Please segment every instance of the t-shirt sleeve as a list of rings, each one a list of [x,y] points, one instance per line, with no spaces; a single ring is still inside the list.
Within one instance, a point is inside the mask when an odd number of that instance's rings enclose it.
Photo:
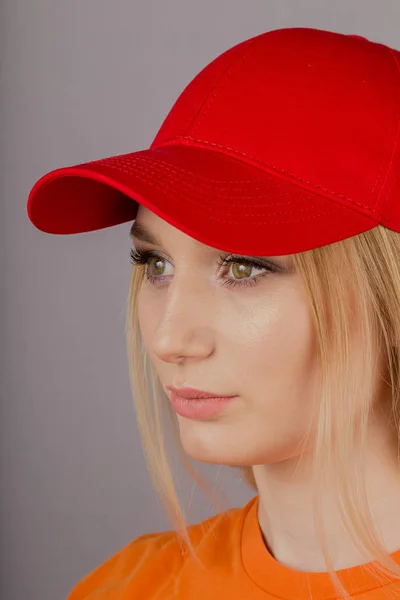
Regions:
[[[108,559],[102,564],[81,579],[70,592],[65,600],[109,600],[131,598],[150,598],[168,587],[171,581],[182,566],[182,555],[176,533],[172,531],[148,534],[135,539]]]

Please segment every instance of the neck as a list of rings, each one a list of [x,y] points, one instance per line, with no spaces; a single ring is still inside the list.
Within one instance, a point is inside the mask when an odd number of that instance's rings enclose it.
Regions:
[[[259,524],[266,544],[270,552],[278,562],[295,570],[306,571],[323,572],[327,569],[315,521],[311,457],[304,454],[301,459],[291,460],[269,465],[258,465],[253,468],[260,498],[259,507]],[[397,458],[397,447],[393,448],[393,440],[388,440],[388,428],[375,431],[368,446],[365,465],[366,487],[369,506],[376,526],[389,553],[400,549],[400,467]],[[338,506],[338,489],[332,484],[324,488],[322,508],[322,518],[325,531],[327,548],[332,560],[334,569],[343,569],[369,562],[354,545],[342,522]],[[385,431],[384,435],[379,435],[379,431]]]

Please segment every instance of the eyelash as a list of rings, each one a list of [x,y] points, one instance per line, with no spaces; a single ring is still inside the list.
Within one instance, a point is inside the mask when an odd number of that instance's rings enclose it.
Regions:
[[[225,258],[221,256],[218,261],[218,266],[223,267],[232,264],[242,264],[259,269],[263,269],[265,272],[253,278],[248,278],[244,280],[226,279],[223,283],[224,286],[231,287],[247,287],[256,285],[262,278],[266,277],[272,273],[277,273],[282,269],[272,263],[266,263],[245,257],[231,255]],[[166,260],[155,252],[136,249],[131,249],[130,254],[131,264],[139,266],[145,266],[145,274],[146,278],[150,283],[155,284],[157,280],[159,280],[164,276],[154,276],[148,275],[147,270],[148,262],[150,258],[155,258],[167,262]]]

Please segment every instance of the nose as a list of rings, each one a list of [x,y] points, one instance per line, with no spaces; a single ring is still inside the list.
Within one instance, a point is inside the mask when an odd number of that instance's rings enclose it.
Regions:
[[[171,363],[180,363],[190,360],[201,360],[207,358],[213,353],[215,340],[212,322],[213,307],[212,292],[207,292],[204,287],[193,282],[193,277],[188,281],[177,281],[175,277],[168,290],[164,307],[154,340],[153,350],[159,359]]]

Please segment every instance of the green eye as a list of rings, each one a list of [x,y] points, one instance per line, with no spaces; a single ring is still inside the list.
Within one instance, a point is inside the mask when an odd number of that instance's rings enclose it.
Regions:
[[[147,264],[147,268],[150,269],[150,265],[151,265],[155,266],[151,274],[155,276],[160,276],[164,273],[162,273],[163,268],[165,268],[165,260],[164,260],[159,257],[155,256],[151,256],[148,263]]]
[[[239,279],[246,278],[250,277],[251,275],[252,270],[254,267],[248,264],[236,262],[232,264],[232,272],[235,278]]]
[[[222,285],[230,287],[239,287],[254,286],[263,278],[279,272],[284,271],[284,269],[271,261],[254,259],[249,257],[231,255],[227,257],[219,257],[217,263],[219,267],[226,267],[232,265],[231,270],[231,277],[222,277]],[[167,277],[164,272],[165,266],[169,261],[154,252],[135,249],[131,249],[130,254],[132,264],[136,266],[144,266],[146,279],[152,284],[161,286],[168,285]],[[255,276],[251,276],[253,270],[262,272]]]

